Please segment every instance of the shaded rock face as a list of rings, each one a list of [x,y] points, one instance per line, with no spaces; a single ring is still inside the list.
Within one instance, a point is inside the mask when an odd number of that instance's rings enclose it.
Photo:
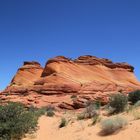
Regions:
[[[48,60],[44,68],[42,68],[38,62],[24,62],[24,65],[19,69],[8,87],[2,92],[0,97],[3,102],[10,101],[19,101],[27,105],[33,105],[37,107],[47,106],[47,105],[51,104],[58,108],[67,109],[74,109],[83,108],[86,102],[92,100],[99,100],[104,104],[108,102],[108,97],[110,94],[114,94],[120,91],[124,93],[128,93],[129,92],[140,88],[140,84],[137,80],[133,73],[134,69],[133,67],[126,63],[114,63],[107,59],[103,59],[92,56],[86,55],[88,56],[81,56],[74,60],[72,60],[63,56],[59,56]],[[74,94],[75,98],[71,98]]]

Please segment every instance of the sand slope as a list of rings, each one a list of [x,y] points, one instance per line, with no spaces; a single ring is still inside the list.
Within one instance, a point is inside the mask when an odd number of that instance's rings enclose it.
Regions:
[[[100,125],[98,124],[94,126],[89,126],[89,125],[91,122],[91,120],[89,120],[83,121],[85,120],[80,121],[76,121],[73,123],[69,123],[66,127],[59,129],[61,128],[58,128],[60,120],[60,117],[55,117],[51,118],[44,116],[42,116],[39,120],[39,129],[35,134],[31,136],[27,136],[27,138],[22,139],[25,140],[121,140],[140,140],[140,120],[130,121],[129,122],[128,126],[124,129],[117,133],[109,136],[99,136],[100,129]],[[128,116],[124,116],[127,118],[128,118]]]

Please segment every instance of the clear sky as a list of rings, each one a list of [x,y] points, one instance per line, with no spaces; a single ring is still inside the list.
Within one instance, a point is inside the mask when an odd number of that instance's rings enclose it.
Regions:
[[[53,57],[57,55],[62,55],[74,58],[80,55],[84,55],[88,54],[111,59],[116,62],[127,62],[134,66],[136,75],[140,80],[140,10],[140,0],[0,0],[0,69],[0,89],[3,89],[10,81],[16,72],[19,67],[21,66],[23,61],[28,60],[35,60],[39,62],[44,66],[48,58]]]

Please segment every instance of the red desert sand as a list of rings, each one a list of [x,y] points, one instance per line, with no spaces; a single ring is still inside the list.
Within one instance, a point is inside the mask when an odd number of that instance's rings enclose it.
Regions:
[[[133,115],[131,114],[121,114],[119,115],[127,120],[128,120],[128,125],[123,129],[111,135],[105,136],[100,136],[99,134],[100,130],[101,132],[100,123],[97,123],[97,124],[93,126],[89,126],[90,123],[91,125],[91,120],[81,120],[79,121],[77,120],[69,122],[68,125],[62,128],[60,128],[58,127],[61,119],[61,117],[54,117],[50,118],[45,116],[42,116],[39,120],[39,128],[37,132],[31,135],[27,135],[27,137],[22,140],[121,140],[119,139],[128,140],[140,140],[140,120],[134,120]],[[65,117],[65,118],[69,118],[66,114]],[[106,119],[105,117],[104,119]]]

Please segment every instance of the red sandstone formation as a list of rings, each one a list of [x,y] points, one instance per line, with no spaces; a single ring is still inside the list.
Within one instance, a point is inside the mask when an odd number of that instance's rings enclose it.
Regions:
[[[34,62],[35,61],[31,62],[24,62],[23,66],[18,70],[17,74],[16,74],[11,82],[10,87],[11,85],[22,86],[26,86],[33,85],[35,81],[39,78],[40,78],[40,77],[42,73],[43,69],[38,62]]]
[[[124,93],[127,93],[133,90],[140,89],[140,82],[136,78],[133,73],[134,69],[133,67],[126,63],[114,63],[107,59],[102,59],[92,56],[82,56],[74,60],[69,59],[62,56],[58,56],[47,61],[46,65],[44,69],[41,67],[39,63],[35,62],[24,62],[24,65],[19,69],[17,73],[14,77],[10,85],[2,92],[0,97],[4,102],[9,101],[19,101],[28,105],[33,105],[38,107],[45,106],[49,104],[52,104],[57,107],[61,108],[72,109],[76,109],[84,107],[86,101],[93,100],[99,100],[103,103],[107,103],[108,95],[116,93],[120,91]],[[72,99],[71,96],[76,94],[77,98]]]

